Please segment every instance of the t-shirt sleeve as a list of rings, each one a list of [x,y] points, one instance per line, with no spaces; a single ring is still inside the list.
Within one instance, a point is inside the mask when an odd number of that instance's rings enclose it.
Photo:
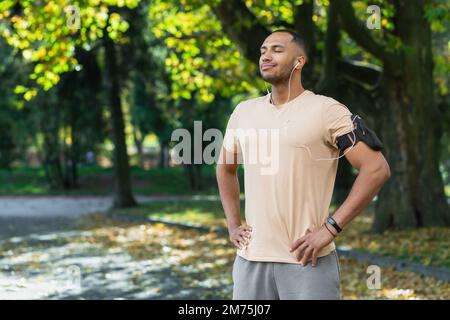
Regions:
[[[324,129],[324,137],[326,142],[334,148],[338,149],[336,142],[336,138],[347,133],[351,132],[353,129],[353,123],[351,118],[352,114],[346,106],[331,98],[327,98],[323,106],[322,112],[322,117]]]
[[[230,116],[227,125],[225,132],[223,143],[223,147],[229,152],[236,153],[242,153],[238,137],[238,134],[237,129],[239,128],[238,123],[238,118],[236,110],[238,108],[236,107]]]

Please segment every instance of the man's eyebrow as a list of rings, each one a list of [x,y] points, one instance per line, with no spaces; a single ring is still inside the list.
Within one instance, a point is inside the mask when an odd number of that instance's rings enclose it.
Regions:
[[[284,48],[285,46],[281,44],[275,44],[270,47],[275,48],[279,47]],[[266,45],[262,45],[260,48],[260,50],[262,49],[266,49],[267,47]]]

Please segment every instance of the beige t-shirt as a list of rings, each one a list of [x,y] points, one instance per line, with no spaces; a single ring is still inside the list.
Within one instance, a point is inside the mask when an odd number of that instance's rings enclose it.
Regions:
[[[237,254],[251,261],[260,261],[298,263],[294,252],[290,254],[289,249],[293,242],[305,234],[308,227],[320,226],[327,220],[339,160],[319,160],[339,157],[339,151],[336,144],[336,137],[351,132],[353,128],[351,113],[348,108],[334,99],[306,90],[280,108],[270,103],[270,96],[267,95],[239,103],[230,116],[225,134],[223,146],[230,152],[239,153],[240,162],[244,167],[245,222],[252,227],[252,236],[248,246],[241,250],[237,248]],[[332,242],[318,252],[319,257],[329,254],[336,246]]]

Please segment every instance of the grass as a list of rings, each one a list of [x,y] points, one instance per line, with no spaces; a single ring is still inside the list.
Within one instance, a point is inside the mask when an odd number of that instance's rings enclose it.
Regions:
[[[31,168],[27,167],[15,168],[11,170],[0,169],[0,195],[111,195],[113,186],[113,173],[112,168],[104,168],[97,166],[82,166],[79,170],[79,176],[80,188],[72,190],[52,190],[46,180],[44,168]],[[131,167],[131,175],[133,194],[152,195],[181,195],[204,194],[218,194],[214,166],[205,166],[202,168],[203,174],[204,191],[196,191],[192,190],[189,183],[188,176],[183,167],[177,167],[161,169],[158,168],[147,170],[137,167]],[[241,180],[243,172],[240,170]]]
[[[373,214],[367,212],[367,214],[357,217],[342,234],[336,240],[337,245],[344,245],[364,251],[387,256],[393,256],[427,265],[443,267],[450,269],[450,244],[448,240],[450,237],[450,228],[441,227],[425,228],[405,230],[386,231],[381,234],[373,234],[369,232],[373,219]]]
[[[226,222],[221,203],[220,201],[175,201],[170,203],[161,201],[142,205],[138,207],[126,209],[120,209],[116,210],[116,213],[129,215],[137,217],[149,218],[173,222],[188,223],[204,226],[218,227],[216,226],[226,227]],[[244,219],[244,201],[241,199],[241,209],[242,219]]]
[[[372,207],[368,207],[364,213],[354,219],[342,234],[336,239],[336,245],[349,247],[382,255],[392,256],[428,265],[450,268],[449,246],[450,228],[429,228],[395,231],[387,231],[382,234],[374,234],[369,232],[371,224],[373,220]],[[117,214],[124,214],[139,217],[144,217],[181,223],[187,223],[215,227],[219,226],[226,227],[226,222],[220,201],[180,201],[176,202],[157,202],[144,205],[134,208],[117,210]],[[244,201],[241,201],[241,210],[242,216],[244,211]]]

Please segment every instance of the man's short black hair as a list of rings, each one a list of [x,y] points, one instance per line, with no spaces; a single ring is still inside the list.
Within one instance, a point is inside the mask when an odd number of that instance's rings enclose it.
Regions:
[[[304,50],[306,55],[308,55],[308,50],[306,42],[303,36],[296,32],[292,30],[288,29],[278,29],[272,32],[271,33],[271,34],[279,32],[284,32],[289,34],[292,35],[293,39],[291,40],[294,42]]]

